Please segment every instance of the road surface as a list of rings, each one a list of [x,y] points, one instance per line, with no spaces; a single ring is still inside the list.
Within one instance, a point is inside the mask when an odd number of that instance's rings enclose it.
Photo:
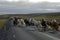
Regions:
[[[31,31],[27,30],[27,28],[14,27],[13,26],[10,32],[11,33],[7,35],[9,35],[8,39],[11,40],[60,40],[60,33],[59,32],[55,33],[44,32],[40,32],[35,30],[36,31]]]

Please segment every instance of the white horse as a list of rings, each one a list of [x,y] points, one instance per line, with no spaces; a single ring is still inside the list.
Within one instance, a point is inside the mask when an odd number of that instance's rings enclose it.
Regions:
[[[18,19],[18,23],[19,21],[18,26],[22,27],[25,27],[26,25],[23,19]]]
[[[34,23],[34,27],[35,25],[38,30],[42,29],[41,21],[38,21],[34,19],[33,18],[32,23]]]

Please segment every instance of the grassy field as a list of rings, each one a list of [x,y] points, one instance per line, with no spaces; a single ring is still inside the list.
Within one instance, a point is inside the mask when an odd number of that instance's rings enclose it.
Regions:
[[[0,28],[2,28],[5,24],[7,20],[8,19],[0,19]]]
[[[45,19],[50,21],[51,20],[56,19],[59,23],[60,21],[60,15],[26,15],[22,16],[18,16],[18,17],[27,18],[32,18],[33,20],[33,18],[37,20],[41,20],[42,18],[46,18]]]

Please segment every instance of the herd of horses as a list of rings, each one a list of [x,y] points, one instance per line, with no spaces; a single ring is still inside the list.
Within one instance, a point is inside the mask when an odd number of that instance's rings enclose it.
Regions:
[[[44,19],[46,18],[43,18],[39,21],[36,20],[31,18],[22,18],[18,17],[14,17],[12,18],[13,24],[15,27],[16,25],[20,27],[24,27],[31,26],[35,26],[35,29],[36,27],[39,31],[41,29],[45,31],[50,30],[60,31],[59,29],[60,27],[60,23],[55,20],[57,19],[50,20],[52,21],[46,20]]]

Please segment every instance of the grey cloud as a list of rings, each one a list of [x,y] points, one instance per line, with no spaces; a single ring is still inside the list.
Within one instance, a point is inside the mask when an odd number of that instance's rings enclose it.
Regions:
[[[60,3],[53,3],[47,2],[35,3],[31,3],[22,1],[18,2],[5,2],[7,1],[3,2],[4,1],[1,2],[0,0],[0,13],[39,13],[44,12],[42,13],[47,12],[59,12],[60,10]]]

